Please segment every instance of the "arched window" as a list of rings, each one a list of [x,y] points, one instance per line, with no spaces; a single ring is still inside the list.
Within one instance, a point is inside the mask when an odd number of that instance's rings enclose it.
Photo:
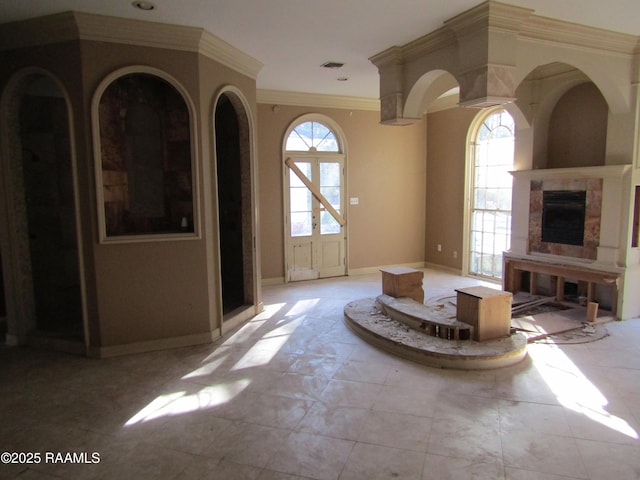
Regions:
[[[340,146],[336,137],[332,130],[321,122],[315,121],[306,121],[296,126],[291,132],[287,138],[285,147],[286,151],[311,152],[315,151],[326,152],[340,152]]]
[[[515,125],[513,117],[504,109],[492,113],[483,120],[473,141],[471,169],[471,204],[470,227],[469,273],[494,279],[502,279],[502,253],[510,248],[511,232],[511,216],[512,178],[508,171],[513,170],[514,156]]]

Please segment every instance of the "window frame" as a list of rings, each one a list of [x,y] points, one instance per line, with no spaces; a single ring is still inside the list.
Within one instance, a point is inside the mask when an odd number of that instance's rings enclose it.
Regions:
[[[175,78],[163,71],[152,67],[138,65],[123,68],[115,71],[104,78],[95,91],[92,101],[92,124],[94,155],[95,159],[94,163],[98,224],[98,240],[100,244],[145,242],[152,241],[167,241],[197,239],[201,238],[200,218],[199,181],[200,175],[196,152],[197,140],[197,125],[194,105],[186,90]],[[105,200],[105,191],[102,152],[101,148],[100,105],[104,93],[114,82],[123,77],[137,74],[151,76],[164,81],[174,88],[184,102],[189,118],[189,133],[191,172],[192,229],[185,231],[128,233],[120,235],[109,234],[106,223]]]
[[[501,113],[507,113],[511,119],[512,131],[513,146],[514,158],[507,171],[508,172],[515,168],[515,138],[517,130],[516,117],[504,106],[500,106],[481,113],[477,116],[469,129],[468,136],[467,166],[466,181],[465,224],[463,268],[465,274],[492,281],[500,282],[504,274],[500,265],[499,275],[496,275],[496,266],[492,265],[491,275],[484,275],[481,269],[477,272],[472,270],[472,250],[474,213],[476,209],[476,183],[478,148],[479,144],[478,139],[483,128],[491,117]],[[507,238],[505,251],[510,250],[511,236],[513,186],[511,182],[509,210],[497,208],[483,210],[495,214],[503,214],[508,213]],[[497,126],[490,130],[490,133],[498,128],[505,128],[501,120]],[[485,168],[491,167],[488,163]],[[494,237],[495,235],[495,223],[494,225]],[[495,249],[495,238],[493,243]]]

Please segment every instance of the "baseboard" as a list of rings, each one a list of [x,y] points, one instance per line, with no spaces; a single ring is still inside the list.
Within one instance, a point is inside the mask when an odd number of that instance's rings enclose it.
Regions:
[[[272,278],[262,278],[261,281],[262,286],[268,286],[281,285],[285,283],[285,278],[283,277],[274,277]]]
[[[377,273],[382,269],[394,267],[402,266],[419,269],[425,268],[425,262],[414,262],[412,263],[402,263],[387,265],[368,267],[353,269],[348,269],[348,275],[363,275]]]
[[[427,268],[435,270],[439,270],[451,273],[456,275],[463,276],[462,269],[447,266],[436,264],[429,262],[425,262],[424,264],[424,268]]]
[[[186,347],[211,343],[220,337],[218,331],[174,337],[147,341],[116,345],[99,347],[89,346],[87,355],[91,357],[104,358],[169,349]]]
[[[222,328],[223,336],[226,336],[229,331],[233,330],[255,316],[262,311],[264,307],[262,303],[258,305],[244,305],[224,316]]]

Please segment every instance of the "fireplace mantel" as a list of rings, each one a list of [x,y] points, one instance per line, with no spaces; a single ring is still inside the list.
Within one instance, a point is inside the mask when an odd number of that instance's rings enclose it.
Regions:
[[[531,221],[538,221],[531,218],[531,201],[537,201],[537,192],[532,192],[532,186],[538,182],[546,186],[553,185],[553,189],[560,190],[564,189],[571,190],[583,182],[589,185],[601,180],[601,193],[597,193],[597,198],[601,197],[601,212],[597,229],[599,233],[595,254],[590,248],[589,254],[584,256],[601,265],[620,266],[621,253],[625,248],[624,241],[625,237],[621,229],[621,216],[623,209],[621,191],[626,179],[631,173],[633,166],[626,164],[572,168],[521,170],[511,172],[514,180],[513,189],[512,234],[511,251],[516,254],[525,255],[536,253],[555,253],[561,256],[582,256],[566,249],[555,249],[555,251],[531,250],[530,233]]]
[[[513,171],[513,192],[511,248],[506,257],[510,261],[509,272],[524,269],[569,278],[573,275],[597,285],[610,285],[613,289],[612,309],[622,318],[629,315],[625,308],[622,295],[616,294],[624,288],[628,268],[627,257],[628,247],[627,243],[628,235],[625,219],[629,208],[626,193],[629,188],[633,171],[632,164],[584,167],[524,170]],[[547,190],[583,190],[587,192],[587,204],[593,206],[585,219],[585,248],[541,242],[538,233],[543,192]],[[616,282],[608,283],[612,274],[617,278]],[[593,277],[602,274],[602,279]]]
[[[625,165],[615,165],[567,168],[540,169],[528,170],[519,170],[510,172],[514,178],[526,180],[539,180],[551,178],[563,179],[617,178],[621,178],[631,170],[632,166],[627,164]]]

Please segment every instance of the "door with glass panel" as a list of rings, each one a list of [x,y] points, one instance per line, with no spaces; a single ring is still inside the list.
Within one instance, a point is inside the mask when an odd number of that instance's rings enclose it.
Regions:
[[[343,156],[325,155],[316,157],[310,156],[297,156],[288,158],[286,162],[285,177],[287,188],[287,276],[289,281],[294,281],[346,275],[345,249],[344,190],[344,167]]]

